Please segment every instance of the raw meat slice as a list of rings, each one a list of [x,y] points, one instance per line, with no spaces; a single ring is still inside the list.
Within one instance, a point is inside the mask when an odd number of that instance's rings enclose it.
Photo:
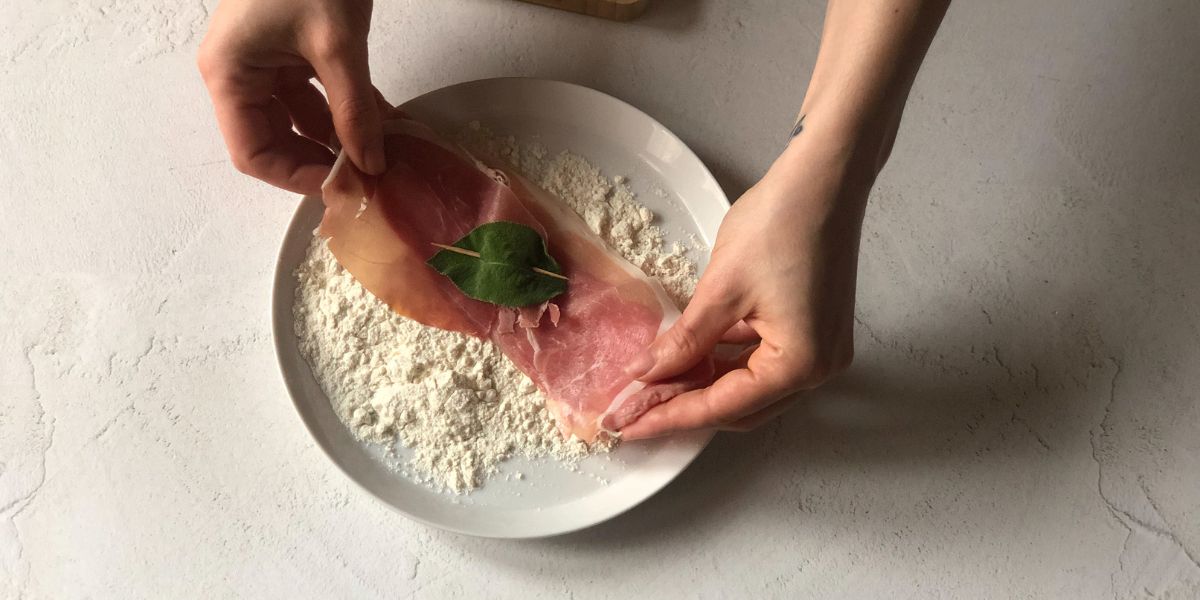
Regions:
[[[385,148],[389,170],[380,177],[367,177],[341,155],[323,188],[326,211],[320,230],[339,262],[367,288],[397,312],[425,324],[492,340],[543,392],[562,432],[591,442],[604,431],[616,431],[659,402],[712,382],[712,361],[704,362],[682,376],[649,386],[624,375],[624,367],[679,317],[679,311],[659,284],[615,253],[565,204],[496,161],[485,164],[412,119],[400,116],[385,123]],[[453,243],[481,224],[501,220],[526,224],[539,232],[570,282],[568,292],[543,305],[514,310],[470,299],[424,262],[438,250],[432,245]]]

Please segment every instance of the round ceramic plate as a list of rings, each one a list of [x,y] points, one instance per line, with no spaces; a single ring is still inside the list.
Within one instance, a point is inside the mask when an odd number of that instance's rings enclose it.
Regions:
[[[698,433],[667,439],[623,444],[610,453],[590,457],[571,469],[553,460],[510,459],[483,487],[467,495],[455,495],[431,489],[402,475],[381,448],[358,441],[338,418],[298,349],[292,310],[296,285],[295,273],[324,210],[318,197],[305,197],[287,230],[276,270],[273,297],[273,332],[282,374],[300,416],[320,446],[349,477],[380,500],[412,519],[440,528],[478,536],[516,538],[548,536],[584,528],[612,518],[645,500],[670,482],[702,451],[712,434]],[[683,241],[693,234],[710,247],[729,204],[724,193],[699,159],[673,133],[638,109],[598,91],[563,82],[510,78],[461,83],[422,96],[402,106],[408,113],[450,136],[476,120],[498,133],[540,142],[553,152],[568,150],[583,156],[610,176],[625,175],[640,201],[655,211],[670,239]],[[696,256],[702,269],[707,255]]]

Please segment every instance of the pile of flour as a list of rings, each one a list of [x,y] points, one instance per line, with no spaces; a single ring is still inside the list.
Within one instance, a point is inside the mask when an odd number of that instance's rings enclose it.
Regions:
[[[491,342],[428,327],[397,315],[362,287],[338,264],[322,239],[314,238],[296,275],[299,283],[294,306],[295,325],[301,351],[341,420],[361,439],[394,450],[397,443],[411,451],[401,468],[410,477],[442,489],[462,494],[479,486],[506,458],[516,455],[534,458],[550,456],[570,464],[591,453],[610,449],[611,442],[589,445],[575,438],[565,440],[559,433],[539,391]],[[467,149],[507,160],[523,174],[565,200],[587,221],[589,226],[625,258],[659,280],[681,307],[690,297],[696,282],[696,267],[681,244],[667,244],[650,210],[638,203],[623,177],[609,179],[583,158],[567,152],[552,157],[540,144],[519,144],[513,137],[499,137],[474,123],[459,138]]]
[[[498,136],[474,121],[458,135],[458,141],[471,152],[498,158],[512,165],[525,176],[570,205],[605,242],[630,262],[661,282],[668,293],[682,308],[693,295],[697,278],[697,267],[690,257],[688,248],[677,242],[667,244],[663,230],[654,224],[655,216],[649,209],[637,201],[624,176],[608,177],[582,157],[566,151],[552,156],[543,145],[536,143],[521,143],[513,136]],[[693,238],[690,250],[707,250]],[[656,188],[656,193],[665,196],[665,191]]]

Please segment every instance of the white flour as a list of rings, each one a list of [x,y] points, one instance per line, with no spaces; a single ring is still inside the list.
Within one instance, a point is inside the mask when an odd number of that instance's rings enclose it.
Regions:
[[[358,284],[336,261],[322,240],[315,237],[296,275],[298,282],[294,312],[300,349],[340,418],[360,439],[392,448],[398,443],[412,452],[402,469],[413,478],[459,494],[477,488],[508,456],[519,455],[533,458],[552,456],[569,464],[592,452],[607,450],[607,445],[588,446],[577,439],[563,440],[534,384],[489,342],[428,327],[397,315]],[[499,138],[475,124],[460,137],[466,147],[511,161],[522,173],[567,201],[618,252],[663,283],[669,294],[683,305],[694,289],[697,269],[680,244],[666,245],[663,231],[653,224],[654,215],[636,201],[623,176],[610,180],[582,158],[567,152],[552,158],[540,144],[519,145],[513,138]]]
[[[459,141],[469,150],[497,157],[512,164],[523,174],[563,200],[582,216],[592,230],[599,234],[610,246],[632,263],[661,282],[670,296],[682,307],[693,294],[697,277],[697,269],[684,246],[677,242],[667,245],[662,229],[655,225],[653,212],[637,201],[624,175],[608,179],[599,169],[580,156],[566,151],[552,157],[541,144],[521,144],[512,136],[496,136],[477,123],[473,123],[459,135]],[[656,187],[654,193],[660,197],[667,197],[666,191]],[[693,240],[692,249],[707,250]]]

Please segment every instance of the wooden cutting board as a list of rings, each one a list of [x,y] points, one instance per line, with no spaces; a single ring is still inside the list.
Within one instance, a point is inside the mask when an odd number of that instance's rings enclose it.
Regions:
[[[614,20],[625,21],[635,18],[644,11],[649,0],[523,0],[528,2],[560,9],[572,11]]]

